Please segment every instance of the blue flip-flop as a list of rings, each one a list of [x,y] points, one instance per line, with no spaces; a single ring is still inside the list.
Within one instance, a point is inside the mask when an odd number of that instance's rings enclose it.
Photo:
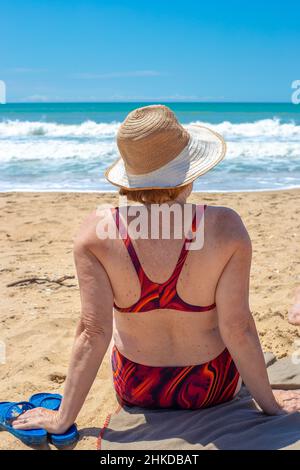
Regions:
[[[31,396],[29,400],[35,407],[41,407],[52,410],[58,410],[60,406],[62,398],[61,394],[43,393],[39,393]],[[75,443],[79,439],[79,434],[77,428],[74,423],[66,432],[62,434],[58,434],[50,433],[50,438],[52,443],[57,447],[62,447],[69,446]]]
[[[44,393],[39,393],[32,395],[29,400],[29,402],[33,404],[36,407],[42,407],[51,410],[58,410],[60,406],[62,398],[62,395],[58,394]]]
[[[47,440],[47,432],[43,429],[31,429],[27,430],[15,429],[12,425],[12,421],[20,415],[29,410],[35,408],[34,404],[24,401],[22,402],[0,402],[0,429],[4,430],[9,432],[19,439],[27,445],[32,446],[32,445],[36,446],[44,444]]]

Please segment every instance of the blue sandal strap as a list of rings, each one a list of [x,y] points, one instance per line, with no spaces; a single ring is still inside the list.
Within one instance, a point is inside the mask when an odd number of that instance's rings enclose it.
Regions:
[[[51,396],[51,395],[46,396],[42,399],[41,400],[40,405],[38,406],[43,407],[44,403],[50,400],[51,401],[56,401],[60,400],[61,402],[62,398],[61,395],[56,394],[58,395],[54,396],[56,395]]]
[[[37,393],[33,395],[29,398],[29,402],[33,404],[36,407],[43,407],[47,409],[56,410],[58,410],[60,406],[62,399],[62,395],[53,393],[45,392],[43,393]]]
[[[20,401],[22,402],[14,402],[9,404],[4,410],[3,420],[6,425],[11,425],[11,421],[12,421],[20,415],[29,410],[36,408],[30,402],[24,401]],[[18,414],[16,409],[16,414],[13,414],[13,410],[14,408],[18,408],[20,412]]]

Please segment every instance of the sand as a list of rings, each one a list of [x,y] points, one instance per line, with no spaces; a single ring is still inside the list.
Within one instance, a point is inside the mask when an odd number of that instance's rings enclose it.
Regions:
[[[76,323],[80,312],[80,301],[76,279],[67,279],[63,286],[53,283],[47,283],[7,287],[9,283],[33,276],[54,279],[75,274],[72,253],[73,238],[83,218],[92,210],[103,202],[113,203],[117,201],[115,194],[77,193],[1,193],[0,198],[0,241],[1,245],[0,278],[1,299],[0,314],[0,339],[6,348],[6,362],[1,364],[0,401],[25,400],[33,393],[41,391],[62,392]],[[300,285],[300,189],[275,192],[208,194],[194,193],[189,200],[215,205],[224,205],[234,208],[242,217],[253,241],[253,260],[251,278],[251,306],[264,350],[273,351],[278,359],[300,349],[300,328],[289,324],[286,319],[296,286]],[[115,409],[117,403],[112,389],[109,354],[107,352],[95,382],[77,421],[82,436],[75,449],[96,449],[96,438],[107,414]],[[29,449],[6,432],[0,432],[0,449]]]

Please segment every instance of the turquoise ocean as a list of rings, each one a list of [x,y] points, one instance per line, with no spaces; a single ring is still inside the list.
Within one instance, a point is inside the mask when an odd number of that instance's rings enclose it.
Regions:
[[[118,127],[128,112],[135,108],[150,103],[118,103],[11,103],[0,106],[0,191],[110,191],[116,189],[106,181],[103,174],[105,168],[113,162],[118,156],[115,138]],[[196,181],[194,189],[201,191],[228,191],[269,190],[300,187],[300,105],[289,104],[235,103],[181,103],[165,103],[174,110],[180,122],[184,124],[197,123],[208,126],[222,134],[227,143],[227,154],[224,161],[213,170]]]

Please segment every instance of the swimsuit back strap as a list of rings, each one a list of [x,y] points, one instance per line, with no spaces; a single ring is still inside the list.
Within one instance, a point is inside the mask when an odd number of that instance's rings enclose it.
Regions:
[[[113,216],[118,230],[121,237],[122,238],[128,253],[130,257],[136,271],[139,276],[141,272],[143,269],[140,262],[134,247],[131,239],[129,235],[126,227],[124,222],[120,216],[120,208],[116,207],[113,212]]]
[[[195,213],[192,222],[189,232],[184,241],[179,257],[172,274],[169,279],[171,279],[176,271],[177,278],[181,271],[186,258],[189,252],[189,246],[194,238],[207,206],[205,205],[196,205]],[[120,208],[116,207],[113,211],[113,216],[118,230],[120,235],[124,242],[125,246],[133,264],[136,271],[139,277],[142,273],[146,276],[130,237],[124,222],[120,216]]]
[[[187,256],[190,250],[189,246],[192,244],[196,236],[197,231],[200,223],[204,215],[204,212],[207,206],[208,205],[196,205],[195,213],[193,218],[191,227],[189,233],[186,237],[181,250],[177,263],[171,276],[171,278],[176,271],[176,277],[178,278],[182,269]]]

